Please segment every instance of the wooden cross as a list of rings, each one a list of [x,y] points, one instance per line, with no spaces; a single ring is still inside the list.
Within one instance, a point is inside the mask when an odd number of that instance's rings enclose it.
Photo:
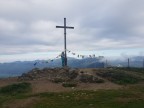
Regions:
[[[67,58],[66,49],[67,51],[66,44],[66,29],[74,29],[74,27],[72,27],[66,26],[66,18],[64,18],[64,26],[56,26],[56,28],[64,28],[64,45],[65,57],[65,63],[64,63],[66,67],[67,65]]]

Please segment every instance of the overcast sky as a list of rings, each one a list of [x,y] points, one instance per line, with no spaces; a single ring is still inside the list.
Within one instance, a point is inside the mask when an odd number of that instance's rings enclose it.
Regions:
[[[5,59],[13,55],[20,55],[27,54],[29,55],[35,53],[41,53],[52,52],[54,51],[59,52],[63,51],[63,39],[63,29],[58,29],[54,26],[59,25],[63,25],[63,18],[66,17],[67,19],[67,25],[75,27],[75,29],[67,30],[67,49],[74,51],[92,51],[115,50],[122,49],[138,51],[138,53],[143,53],[144,49],[144,0],[0,0],[0,60],[5,61]]]

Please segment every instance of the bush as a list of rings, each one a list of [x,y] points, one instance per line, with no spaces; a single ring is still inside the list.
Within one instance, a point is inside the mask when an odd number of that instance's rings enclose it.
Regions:
[[[96,74],[111,81],[118,84],[133,84],[138,82],[139,81],[138,78],[135,77],[135,76],[127,74],[123,72],[119,71],[109,71],[105,72],[100,72]]]
[[[64,87],[76,87],[77,85],[77,83],[75,82],[66,82],[61,85]]]
[[[124,74],[125,75],[120,74],[119,76],[114,76],[112,80],[114,80],[112,81],[118,84],[133,84],[138,82],[138,79],[137,79],[132,76]]]
[[[85,83],[89,82],[93,82],[93,76],[88,74],[82,74],[80,77],[80,81]]]
[[[129,68],[123,67],[121,68],[115,68],[117,69],[127,71],[136,72],[140,73],[144,73],[144,68],[140,68],[132,67]]]
[[[31,89],[31,84],[26,82],[21,82],[23,83],[14,84],[3,87],[0,89],[0,93],[7,94],[11,94],[14,95],[12,94],[26,93],[30,91]]]
[[[98,79],[94,82],[99,83],[104,83],[104,80],[102,79]]]

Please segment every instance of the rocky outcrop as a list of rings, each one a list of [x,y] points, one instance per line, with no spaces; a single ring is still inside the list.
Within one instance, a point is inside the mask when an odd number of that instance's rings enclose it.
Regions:
[[[36,68],[26,73],[23,73],[20,77],[19,75],[18,80],[30,80],[43,79],[45,78],[51,80],[55,78],[64,79],[75,79],[78,75],[79,70],[77,69],[72,69],[68,67],[64,67],[66,68],[46,68],[39,70],[41,69]]]
[[[87,83],[103,83],[104,81],[104,80],[97,77],[93,75],[86,74],[82,74],[79,76],[79,80],[82,82]]]
[[[55,83],[67,82],[74,81],[86,83],[97,83],[98,81],[100,82],[99,78],[97,78],[97,77],[93,75],[87,74],[89,72],[85,72],[78,70],[80,69],[75,69],[67,67],[63,68],[48,68],[40,69],[36,68],[26,73],[24,73],[20,76],[18,78],[19,81],[28,81],[42,79],[47,79]]]

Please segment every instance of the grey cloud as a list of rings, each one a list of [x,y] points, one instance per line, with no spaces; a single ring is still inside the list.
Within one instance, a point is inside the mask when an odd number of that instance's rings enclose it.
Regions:
[[[124,39],[128,39],[138,34],[133,31],[133,28],[137,26],[143,25],[144,21],[140,16],[137,16],[142,13],[143,13],[142,8],[141,2],[143,2],[144,1],[139,2],[139,1],[135,3],[134,1],[130,0],[126,1],[123,1],[119,4],[112,4],[117,6],[114,7],[116,8],[109,8],[104,12],[99,14],[96,9],[96,15],[94,15],[94,11],[89,17],[88,15],[84,21],[80,23],[85,24],[81,27],[87,27],[88,29],[95,28],[101,28],[102,31],[97,35],[97,38],[105,38],[105,37],[113,39],[119,39],[123,40]],[[97,10],[100,11],[101,13],[101,10]],[[139,4],[141,5],[138,5]],[[105,14],[107,15],[104,15]]]
[[[44,0],[0,0],[0,20],[0,36],[0,45],[6,48],[6,50],[12,51],[16,47],[27,46],[21,51],[18,47],[14,53],[24,52],[31,51],[29,52],[38,51],[47,51],[47,49],[55,50],[59,50],[63,49],[63,29],[56,29],[55,26],[58,25],[63,25],[63,17],[67,17],[67,24],[76,28],[73,30],[68,30],[67,35],[68,48],[76,50],[85,50],[89,49],[90,50],[104,49],[127,48],[132,48],[130,47],[136,48],[144,46],[143,41],[144,31],[143,33],[144,23],[144,16],[143,12],[144,8],[143,9],[144,0],[108,0],[110,1],[102,0],[90,0],[92,1],[84,0],[50,0],[52,1]],[[32,50],[26,49],[28,45]],[[33,46],[39,47],[37,48]],[[5,47],[10,46],[12,47]]]

